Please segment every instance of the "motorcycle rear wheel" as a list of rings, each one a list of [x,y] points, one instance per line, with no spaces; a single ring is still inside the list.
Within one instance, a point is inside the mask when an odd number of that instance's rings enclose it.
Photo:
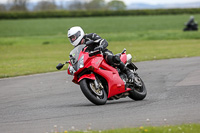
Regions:
[[[104,105],[107,101],[107,94],[104,89],[102,89],[98,92],[100,93],[97,92],[94,92],[94,88],[91,87],[94,85],[92,85],[94,81],[89,79],[84,79],[80,81],[80,87],[83,93],[88,100],[96,105]]]
[[[140,80],[141,82],[141,86],[130,87],[133,89],[133,90],[129,92],[129,98],[130,98],[136,101],[142,100],[146,97],[147,93],[147,91],[144,83],[141,78],[137,75],[134,76],[137,76]]]

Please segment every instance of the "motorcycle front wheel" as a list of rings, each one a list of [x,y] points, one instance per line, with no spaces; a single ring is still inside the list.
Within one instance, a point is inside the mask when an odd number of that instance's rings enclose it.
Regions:
[[[96,88],[94,84],[94,81],[89,79],[84,79],[80,81],[80,87],[83,93],[87,99],[96,105],[104,105],[107,101],[107,94],[104,89],[103,86],[99,87],[99,89]]]

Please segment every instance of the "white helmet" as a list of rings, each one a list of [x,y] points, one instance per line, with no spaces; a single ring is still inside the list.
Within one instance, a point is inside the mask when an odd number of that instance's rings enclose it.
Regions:
[[[82,28],[78,26],[77,26],[70,28],[68,31],[68,37],[70,41],[73,46],[77,46],[83,38],[84,36],[84,32]]]

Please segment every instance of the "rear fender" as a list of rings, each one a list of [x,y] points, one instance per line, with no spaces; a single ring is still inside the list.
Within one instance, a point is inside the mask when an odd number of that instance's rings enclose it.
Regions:
[[[93,73],[91,74],[85,74],[80,77],[78,81],[78,83],[83,79],[88,79],[95,80],[96,79],[94,74]]]

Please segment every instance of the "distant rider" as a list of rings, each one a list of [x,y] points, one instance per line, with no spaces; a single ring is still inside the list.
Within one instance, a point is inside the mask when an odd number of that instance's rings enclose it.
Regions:
[[[94,42],[94,44],[90,45],[87,50],[91,51],[98,50],[102,50],[104,58],[109,65],[114,66],[120,69],[122,72],[126,73],[127,77],[128,77],[129,81],[134,81],[134,74],[126,67],[124,63],[123,63],[118,55],[115,55],[109,50],[105,48],[108,46],[108,42],[104,39],[103,39],[95,33],[85,34],[82,28],[78,26],[74,26],[76,27],[71,27],[68,31],[68,37],[70,41],[71,44],[75,47],[79,45],[84,44],[88,41],[93,40]]]

